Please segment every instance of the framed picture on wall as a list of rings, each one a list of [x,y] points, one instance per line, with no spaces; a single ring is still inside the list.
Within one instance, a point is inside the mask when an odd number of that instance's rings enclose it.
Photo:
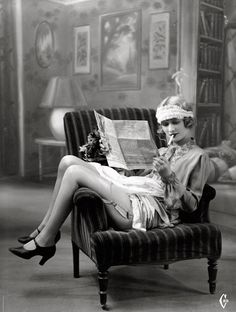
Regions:
[[[45,68],[49,67],[53,59],[54,55],[54,37],[52,29],[50,24],[46,21],[41,21],[38,25],[36,29],[35,40],[35,53],[37,62],[40,67]]]
[[[139,89],[140,87],[141,51],[141,12],[138,10],[129,10],[100,16],[100,90],[126,90]]]
[[[150,14],[150,22],[149,45],[149,69],[168,68],[169,64],[169,33],[170,29],[169,14],[167,11],[162,13],[154,13]]]
[[[84,26],[79,26],[74,28],[74,73],[77,74],[90,73],[90,48],[91,50],[90,43],[90,27],[91,26],[88,25]]]

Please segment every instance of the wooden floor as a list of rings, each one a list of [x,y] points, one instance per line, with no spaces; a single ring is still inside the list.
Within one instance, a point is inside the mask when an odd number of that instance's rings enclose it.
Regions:
[[[16,237],[28,233],[35,228],[45,212],[49,202],[52,190],[52,185],[48,183],[43,183],[19,181],[10,181],[3,179],[0,183],[0,248],[1,252],[0,263],[0,285],[1,296],[0,311],[5,312],[87,312],[101,311],[99,302],[96,269],[93,263],[85,256],[81,256],[81,278],[75,280],[72,276],[72,256],[70,238],[70,220],[67,221],[62,230],[62,239],[58,242],[56,255],[42,267],[38,265],[39,258],[34,258],[30,260],[23,260],[14,256],[8,251],[8,247],[17,246]],[[108,304],[111,311],[166,311],[181,312],[198,311],[205,312],[210,311],[214,312],[221,311],[236,311],[236,275],[235,271],[236,249],[236,232],[222,226],[223,242],[223,250],[221,259],[218,266],[218,276],[217,291],[215,295],[209,295],[208,288],[207,259],[185,261],[172,264],[168,271],[159,266],[123,266],[110,268],[110,275],[108,293]],[[229,301],[225,309],[220,306],[219,300],[222,294],[226,294]]]

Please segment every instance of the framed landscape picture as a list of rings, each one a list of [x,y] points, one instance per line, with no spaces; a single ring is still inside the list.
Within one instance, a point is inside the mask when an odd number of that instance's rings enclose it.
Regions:
[[[88,25],[84,26],[74,27],[74,72],[75,74],[80,73],[90,73],[90,27],[91,26]]]
[[[100,87],[101,90],[127,90],[138,89],[140,88],[141,50],[141,12],[138,10],[130,10],[128,11],[119,12],[103,15],[100,18]]]
[[[168,68],[169,64],[169,33],[170,29],[169,16],[169,12],[165,12],[161,13],[154,13],[150,15],[150,22],[149,45],[149,69]]]

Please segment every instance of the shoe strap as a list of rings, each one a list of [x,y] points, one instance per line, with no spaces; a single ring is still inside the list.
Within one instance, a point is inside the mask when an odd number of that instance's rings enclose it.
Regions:
[[[41,248],[41,247],[37,242],[35,238],[33,239],[35,244],[36,248]]]

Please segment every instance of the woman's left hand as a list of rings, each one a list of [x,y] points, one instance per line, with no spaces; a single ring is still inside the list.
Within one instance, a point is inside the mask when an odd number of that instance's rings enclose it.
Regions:
[[[158,172],[161,177],[165,178],[171,175],[172,171],[169,164],[168,160],[163,156],[159,156],[161,157],[154,157],[153,162],[153,167],[154,171]]]
[[[100,149],[103,154],[104,155],[105,155],[109,154],[110,148],[109,149],[109,144],[105,137],[101,137],[103,138],[100,138],[99,143]]]

